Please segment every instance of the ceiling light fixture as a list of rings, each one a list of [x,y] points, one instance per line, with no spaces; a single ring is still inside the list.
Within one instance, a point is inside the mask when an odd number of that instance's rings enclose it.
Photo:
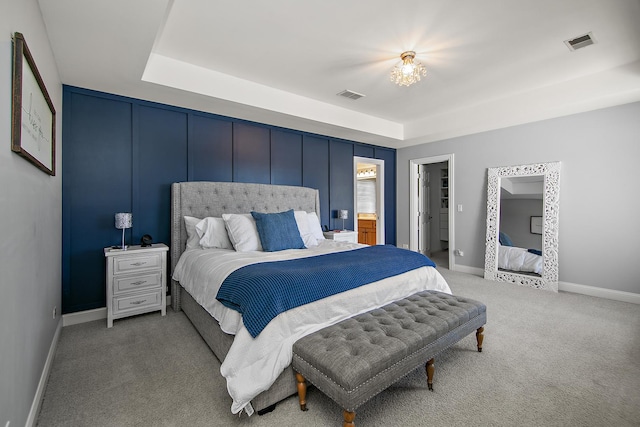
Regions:
[[[421,80],[421,76],[426,76],[426,68],[419,62],[413,62],[416,54],[414,51],[405,51],[400,56],[403,62],[395,66],[391,73],[390,80],[401,86],[408,86]]]

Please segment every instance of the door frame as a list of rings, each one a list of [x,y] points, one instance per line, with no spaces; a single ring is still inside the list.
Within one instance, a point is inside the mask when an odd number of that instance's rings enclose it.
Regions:
[[[385,195],[384,191],[385,185],[384,178],[385,174],[384,167],[384,160],[365,157],[354,156],[353,161],[353,180],[354,202],[354,231],[358,233],[357,216],[358,209],[357,198],[357,163],[366,163],[376,165],[376,208],[377,212],[376,229],[376,244],[385,244],[385,222],[384,199]]]
[[[409,249],[413,251],[418,251],[418,195],[417,182],[418,166],[424,164],[431,164],[435,163],[448,162],[448,188],[449,205],[448,214],[449,238],[448,252],[449,264],[449,269],[453,271],[455,268],[455,259],[454,255],[455,241],[455,206],[454,181],[454,153],[414,159],[410,160],[409,174],[410,188],[410,230]]]

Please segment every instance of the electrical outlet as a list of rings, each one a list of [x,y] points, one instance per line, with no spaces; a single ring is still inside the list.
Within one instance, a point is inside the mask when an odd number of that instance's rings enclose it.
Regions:
[[[53,309],[53,318],[55,321],[57,314],[57,306],[54,306]]]
[[[407,244],[402,244],[402,248],[405,249],[409,249],[409,245]]]

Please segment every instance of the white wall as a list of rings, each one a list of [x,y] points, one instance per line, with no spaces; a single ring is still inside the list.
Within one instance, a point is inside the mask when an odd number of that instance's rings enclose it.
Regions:
[[[455,213],[455,248],[464,250],[464,257],[457,257],[456,265],[484,268],[486,216],[487,168],[492,167],[555,161],[562,161],[560,201],[559,246],[559,279],[564,282],[636,293],[640,293],[640,218],[640,192],[637,188],[640,182],[640,102],[599,110],[405,148],[397,151],[397,218],[398,246],[409,243],[409,161],[413,159],[455,153],[455,204],[463,204],[463,211]]]
[[[52,312],[55,305],[61,313],[61,179],[61,147],[62,87],[37,2],[36,0],[0,0],[0,142],[0,248],[0,282],[0,426],[4,427],[9,420],[11,427],[26,425],[50,347],[61,319],[60,314],[54,321]],[[49,176],[10,150],[11,130],[11,106],[12,44],[11,35],[15,32],[22,32],[54,104],[57,114],[57,177]]]

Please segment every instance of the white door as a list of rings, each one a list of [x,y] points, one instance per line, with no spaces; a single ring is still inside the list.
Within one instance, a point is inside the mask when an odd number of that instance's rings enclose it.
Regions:
[[[418,172],[418,211],[418,251],[427,256],[431,256],[430,247],[431,217],[430,208],[430,177],[429,173],[426,169],[426,165],[419,165]]]

